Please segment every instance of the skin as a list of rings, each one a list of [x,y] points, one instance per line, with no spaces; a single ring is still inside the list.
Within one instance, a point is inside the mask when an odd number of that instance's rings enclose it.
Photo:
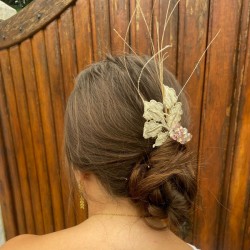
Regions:
[[[140,216],[139,211],[132,203],[129,199],[113,197],[108,194],[100,184],[95,176],[91,174],[84,174],[77,172],[75,174],[77,182],[82,185],[84,195],[88,204],[89,218],[82,223],[74,227],[57,232],[41,236],[29,235],[21,235],[10,240],[0,248],[0,250],[46,250],[50,249],[57,250],[78,250],[82,249],[90,250],[94,249],[111,250],[135,249],[152,250],[168,250],[172,249],[179,250],[189,250],[193,249],[168,229],[162,230],[155,230],[149,227]],[[136,216],[131,216],[109,215],[111,214],[134,215]]]

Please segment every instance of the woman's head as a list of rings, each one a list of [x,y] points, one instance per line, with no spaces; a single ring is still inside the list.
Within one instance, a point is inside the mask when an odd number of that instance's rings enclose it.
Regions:
[[[153,148],[154,139],[143,139],[143,130],[145,121],[143,117],[144,107],[140,94],[147,101],[152,99],[162,103],[162,94],[156,65],[153,60],[145,67],[141,76],[139,88],[139,94],[137,84],[140,73],[148,58],[129,55],[117,57],[109,56],[103,61],[92,65],[80,73],[76,81],[76,85],[69,98],[65,116],[65,148],[68,161],[78,170],[94,174],[106,190],[112,195],[119,197],[129,197],[141,210],[144,215],[150,216],[161,219],[166,218],[174,225],[182,224],[188,217],[188,213],[196,193],[196,182],[190,164],[190,155],[185,146],[169,138],[159,147]],[[164,84],[173,88],[178,92],[180,88],[179,84],[169,71],[164,70]],[[180,123],[186,127],[189,115],[186,100],[182,94],[179,98],[183,105],[184,114]]]

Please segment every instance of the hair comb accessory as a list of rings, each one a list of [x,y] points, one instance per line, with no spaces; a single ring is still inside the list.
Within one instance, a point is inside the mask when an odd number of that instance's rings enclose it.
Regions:
[[[143,116],[146,120],[144,125],[143,136],[146,139],[152,138],[156,139],[152,147],[161,146],[165,142],[167,138],[171,138],[179,143],[184,144],[191,140],[192,136],[185,127],[184,129],[180,124],[181,118],[183,113],[182,106],[181,102],[178,102],[178,98],[174,89],[164,85],[163,94],[163,103],[153,100],[147,101],[143,101],[144,105],[144,112]]]

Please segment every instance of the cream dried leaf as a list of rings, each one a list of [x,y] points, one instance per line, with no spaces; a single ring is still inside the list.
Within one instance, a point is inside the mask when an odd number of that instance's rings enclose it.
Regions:
[[[146,139],[150,138],[154,138],[158,136],[157,135],[161,132],[163,127],[161,123],[158,123],[153,120],[149,120],[151,121],[146,121],[144,125],[143,136]]]
[[[144,139],[153,138],[155,139],[155,144],[153,144],[153,147],[160,146],[168,139],[166,138],[171,138],[177,141],[182,144],[184,144],[189,141],[192,137],[188,130],[180,125],[181,117],[183,113],[182,106],[182,102],[177,102],[178,98],[174,89],[167,86],[164,86],[165,93],[164,94],[163,103],[155,101],[157,100],[144,101],[144,112],[143,116],[146,120],[144,125],[143,134]]]
[[[143,117],[147,120],[153,120],[158,122],[162,122],[164,120],[163,105],[163,104],[154,100],[150,100],[148,103],[148,101],[144,101],[144,113]]]
[[[169,139],[169,132],[165,131],[167,132],[160,132],[157,137],[155,143],[154,145],[153,143],[153,147],[160,146],[167,140],[168,137]]]
[[[177,102],[169,111],[166,118],[167,126],[169,130],[174,127],[176,126],[176,124],[180,123],[182,114],[183,114],[182,105],[182,103],[181,102]]]
[[[165,85],[164,86],[164,94],[163,103],[167,109],[171,109],[176,103],[178,99],[178,98],[174,89],[169,87]]]

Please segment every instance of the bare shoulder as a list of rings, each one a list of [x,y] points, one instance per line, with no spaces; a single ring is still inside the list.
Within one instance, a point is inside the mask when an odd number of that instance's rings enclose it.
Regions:
[[[68,229],[67,229],[52,233],[40,236],[34,235],[29,235],[27,234],[18,236],[10,240],[0,248],[0,250],[45,250],[50,249],[59,250],[64,250],[69,249],[74,250],[85,249],[89,249],[90,243],[91,241],[93,245],[93,239],[94,235],[91,232],[85,225],[89,223],[83,223],[79,225]]]
[[[20,249],[18,250],[31,249],[28,247],[30,244],[30,242],[33,242],[37,240],[40,236],[26,234],[24,235],[20,235],[14,238],[13,238],[5,243],[1,248],[0,246],[0,250],[11,250]]]
[[[27,235],[21,235],[7,242],[0,250],[46,250],[50,249],[57,250],[78,250],[82,249],[87,250],[100,249],[104,250],[109,249],[118,249],[122,250],[127,249],[146,249],[155,250],[164,249],[189,250],[192,248],[189,246],[169,231],[161,232],[150,229],[139,221],[133,221],[133,223],[125,223],[121,217],[121,219],[113,220],[111,224],[109,220],[94,218],[93,219],[89,219],[77,226],[71,228],[41,236]]]

